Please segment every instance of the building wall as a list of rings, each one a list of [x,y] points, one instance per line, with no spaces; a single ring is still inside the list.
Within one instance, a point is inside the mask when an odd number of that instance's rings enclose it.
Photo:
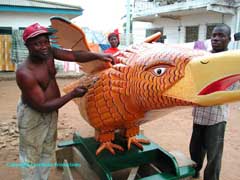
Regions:
[[[160,18],[162,17],[157,18],[151,23],[140,22],[134,21],[133,24],[133,35],[134,43],[137,42],[141,42],[145,37],[145,30],[148,28],[154,28],[159,27],[159,28],[163,27],[164,35],[166,35],[165,43],[173,44],[180,43],[184,43],[185,41],[185,27],[188,26],[199,26],[199,40],[204,40],[206,39],[206,35],[207,25],[211,24],[220,23],[224,23],[228,25],[232,28],[232,33],[237,32],[235,31],[236,27],[236,16],[235,16],[228,14],[223,15],[219,13],[211,12],[206,11],[205,13],[188,15],[186,16],[180,16],[182,17],[178,19],[168,18]],[[229,46],[231,49],[234,48],[234,44],[232,41]]]
[[[40,23],[41,25],[48,26],[50,25],[50,17],[55,16],[61,16],[67,18],[72,18],[72,16],[68,16],[59,14],[60,15],[52,14],[45,14],[27,13],[22,13],[4,12],[0,12],[0,26],[3,27],[11,27],[14,29],[18,29],[18,27],[25,27],[36,22]]]
[[[11,27],[13,31],[15,29],[19,29],[19,27],[26,27],[36,22],[46,27],[50,25],[50,18],[53,16],[60,16],[70,20],[78,15],[67,15],[57,14],[29,13],[9,12],[0,12],[0,27]],[[0,41],[0,52],[1,52],[0,61],[0,71],[15,71],[17,64],[16,65],[11,61],[10,52],[12,48],[12,44],[10,42],[10,46],[6,51],[6,47],[4,50],[4,46],[1,46],[1,44],[5,43]],[[63,69],[64,65],[62,61],[56,61],[55,63],[60,70]],[[12,41],[11,35],[7,35],[11,37],[10,38],[10,41]],[[19,60],[16,62],[20,62],[23,60]],[[1,34],[0,36],[0,40],[2,39]],[[2,35],[5,37],[6,35]]]
[[[145,39],[146,35],[146,29],[151,28],[152,28],[153,25],[151,24],[153,23],[143,22],[134,21],[133,24],[133,30],[132,34],[134,43],[144,42],[142,41]]]

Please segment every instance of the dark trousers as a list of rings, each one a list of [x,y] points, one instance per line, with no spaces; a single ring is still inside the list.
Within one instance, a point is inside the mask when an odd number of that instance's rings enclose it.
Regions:
[[[190,144],[190,151],[191,159],[197,163],[196,170],[198,172],[200,171],[203,165],[203,163],[205,155],[207,156],[207,163],[206,167],[204,171],[204,180],[219,180],[221,165],[222,156],[224,143],[224,136],[226,124],[226,122],[222,122],[215,125],[207,126],[203,125],[193,124],[193,130],[191,139]]]

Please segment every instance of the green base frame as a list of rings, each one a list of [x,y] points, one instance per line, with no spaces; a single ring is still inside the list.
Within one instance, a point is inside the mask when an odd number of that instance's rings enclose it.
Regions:
[[[144,166],[148,164],[154,164],[154,166],[158,168],[159,171],[146,177],[141,177],[140,180],[171,180],[180,179],[188,177],[193,176],[195,172],[194,168],[189,166],[179,167],[177,162],[174,156],[162,148],[154,142],[149,142],[151,143],[143,146],[143,151],[132,145],[130,150],[127,150],[127,140],[116,134],[114,143],[122,146],[126,150],[123,152],[117,151],[115,155],[112,155],[109,151],[103,150],[97,157],[95,154],[96,150],[99,146],[99,142],[96,141],[93,137],[85,138],[81,137],[78,133],[74,133],[72,141],[64,141],[59,143],[58,146],[59,147],[75,146],[83,155],[97,175],[103,180],[113,180],[112,174],[113,172],[129,168],[138,167]],[[147,139],[146,137],[140,134],[136,138]]]

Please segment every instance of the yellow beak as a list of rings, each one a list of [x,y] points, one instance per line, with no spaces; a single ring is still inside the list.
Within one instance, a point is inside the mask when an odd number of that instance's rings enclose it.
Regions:
[[[200,57],[194,58],[186,65],[185,69],[185,73],[184,77],[175,84],[169,89],[162,94],[164,95],[172,97],[196,104],[202,106],[209,106],[227,103],[240,100],[240,89],[232,91],[228,91],[227,88],[240,79],[240,51],[232,50],[233,51],[228,51],[209,55]]]

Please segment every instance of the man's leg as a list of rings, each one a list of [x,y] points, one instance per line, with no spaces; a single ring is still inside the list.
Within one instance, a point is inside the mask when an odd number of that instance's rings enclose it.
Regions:
[[[193,124],[193,129],[190,144],[190,155],[192,160],[196,162],[196,168],[195,166],[196,173],[195,177],[199,176],[199,172],[201,169],[202,168],[205,155],[206,152],[204,146],[204,136],[205,126],[197,125],[198,124]]]
[[[222,122],[215,125],[211,126],[208,127],[205,138],[206,139],[207,155],[207,165],[204,172],[204,180],[219,180],[220,173],[221,167],[221,163],[223,150],[224,144],[224,136],[226,124],[226,122]]]
[[[33,110],[26,105],[19,102],[17,116],[18,116],[19,138],[19,152],[21,165],[24,166],[21,168],[22,174],[22,178],[25,180],[40,179],[40,177],[37,171],[37,166],[39,162],[41,153],[42,151],[42,146],[46,133],[43,121],[41,114]]]
[[[49,175],[50,171],[51,165],[53,165],[52,161],[56,146],[57,132],[57,122],[58,116],[57,112],[53,112],[53,113],[47,115],[45,118],[46,121],[49,122],[47,129],[47,134],[45,139],[43,143],[42,154],[41,153],[40,164],[43,165],[39,167],[38,169],[39,175],[40,173],[41,180],[47,180]],[[49,164],[50,166],[48,166]]]

